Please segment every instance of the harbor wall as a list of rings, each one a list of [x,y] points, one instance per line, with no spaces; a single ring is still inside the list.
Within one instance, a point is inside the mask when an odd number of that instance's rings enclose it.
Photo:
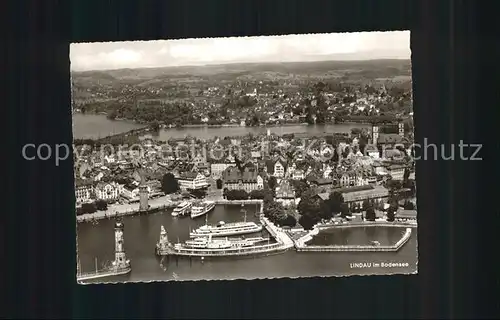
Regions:
[[[170,247],[167,249],[161,250],[163,249],[158,250],[159,255],[164,256],[172,255],[175,256],[189,256],[193,257],[220,256],[244,256],[257,254],[277,252],[281,251],[285,252],[288,248],[279,243],[274,243],[258,246],[254,246],[246,248],[224,249],[212,249],[208,250],[204,249],[177,249]]]
[[[84,222],[90,222],[90,221],[106,219],[110,218],[114,218],[144,214],[154,213],[162,210],[174,208],[178,204],[174,203],[166,203],[168,204],[157,205],[153,205],[147,210],[142,211],[138,209],[133,210],[121,211],[107,212],[109,211],[99,211],[95,213],[91,214],[86,214],[77,216],[77,223]]]
[[[385,227],[399,227],[406,228],[408,227],[413,228],[417,228],[417,222],[403,222],[397,221],[393,222],[383,221],[364,221],[360,222],[350,222],[335,224],[334,223],[320,224],[315,225],[314,228],[321,230],[336,228],[342,228],[365,227],[376,226]]]
[[[262,216],[261,215],[260,220],[261,224],[263,225],[273,238],[277,239],[277,233],[275,229],[271,226],[271,222],[266,218]]]
[[[263,200],[258,199],[240,200],[232,200],[220,199],[222,200],[217,200],[213,201],[217,204],[224,205],[236,205],[240,204],[249,205],[255,205],[260,204],[260,206],[259,213],[263,213]]]
[[[289,248],[293,247],[294,245],[293,241],[292,240],[286,233],[283,229],[277,226],[267,218],[262,215],[260,217],[260,221],[261,223],[275,240],[284,247]]]
[[[96,220],[129,216],[144,214],[154,213],[162,210],[175,208],[181,201],[169,201],[171,202],[160,204],[150,204],[150,208],[148,210],[142,211],[138,209],[122,211],[119,210],[111,212],[107,211],[99,211],[95,213],[90,214],[86,214],[77,216],[77,222],[90,222]],[[219,205],[230,205],[253,204],[260,204],[260,214],[263,210],[263,200],[216,200],[215,203]]]
[[[131,271],[131,267],[127,267],[129,268],[114,269],[108,270],[102,270],[94,272],[90,272],[82,273],[77,274],[77,281],[82,281],[89,280],[106,277],[116,276],[126,274],[130,272]]]
[[[310,246],[305,244],[304,242],[300,242],[296,241],[295,244],[296,250],[299,252],[396,252],[411,238],[412,228],[407,228],[401,239],[395,244],[391,246],[383,246],[361,245],[338,245],[322,246],[314,245]]]

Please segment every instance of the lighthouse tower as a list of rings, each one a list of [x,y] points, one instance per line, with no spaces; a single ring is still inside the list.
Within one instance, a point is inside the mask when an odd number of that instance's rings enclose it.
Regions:
[[[157,254],[160,255],[165,250],[166,250],[169,244],[168,240],[168,236],[166,231],[163,225],[161,227],[160,238],[157,244]]]
[[[139,187],[139,192],[140,202],[139,211],[147,211],[149,208],[148,200],[149,194],[147,186],[143,184],[142,183]]]
[[[124,246],[124,235],[123,237],[124,226],[122,222],[116,222],[115,225],[115,259],[113,262],[113,266],[117,269],[125,269],[130,267],[130,262],[126,257]]]

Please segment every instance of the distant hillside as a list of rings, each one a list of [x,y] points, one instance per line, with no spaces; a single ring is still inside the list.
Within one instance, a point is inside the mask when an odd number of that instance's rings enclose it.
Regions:
[[[290,79],[311,81],[331,79],[340,79],[346,82],[357,82],[362,83],[378,81],[411,82],[411,60],[365,60],[361,61],[325,61],[274,63],[238,63],[215,65],[130,69],[98,71],[72,72],[73,89],[77,97],[86,97],[87,88],[103,87],[116,88],[127,85],[146,88],[161,88],[186,84],[190,86],[195,83],[210,85],[218,83],[231,82],[239,80],[244,81],[285,81]]]

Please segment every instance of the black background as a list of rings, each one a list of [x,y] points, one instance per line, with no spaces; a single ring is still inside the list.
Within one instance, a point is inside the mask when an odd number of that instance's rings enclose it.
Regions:
[[[486,129],[496,138],[496,126],[489,124],[499,91],[490,77],[496,75],[497,44],[494,37],[495,14],[483,19],[478,16],[479,1],[402,1],[291,1],[203,1],[109,1],[4,1],[0,8],[4,39],[3,80],[4,126],[9,129],[2,154],[6,154],[9,162],[3,169],[3,180],[8,198],[2,212],[2,259],[0,316],[11,318],[334,318],[486,318],[498,314],[497,281],[495,261],[499,251],[487,247],[496,242],[497,226],[492,220],[498,214],[496,166],[487,166],[484,161],[418,161],[417,166],[419,217],[419,274],[410,276],[320,278],[241,281],[214,281],[78,286],[75,281],[75,225],[72,163],[69,159],[56,168],[53,161],[23,161],[20,148],[26,143],[72,144],[69,70],[69,43],[118,40],[139,40],[356,31],[410,30],[414,84],[414,113],[417,142],[456,143],[461,139],[470,143],[482,143]],[[480,154],[486,157],[486,145]]]

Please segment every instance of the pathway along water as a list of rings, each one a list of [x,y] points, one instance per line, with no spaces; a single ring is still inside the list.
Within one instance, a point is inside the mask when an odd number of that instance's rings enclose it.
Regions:
[[[182,128],[162,129],[158,132],[153,134],[153,138],[161,141],[165,141],[171,138],[181,138],[190,135],[194,137],[207,139],[215,137],[236,136],[241,136],[250,133],[257,134],[262,133],[266,133],[268,128],[272,134],[273,133],[281,135],[295,133],[308,133],[312,135],[327,133],[349,133],[352,128],[357,128],[370,127],[370,125],[364,124],[328,124],[324,125],[297,125],[258,127],[200,127]],[[109,120],[103,115],[97,115],[75,114],[73,117],[73,130],[74,138],[96,138],[119,133],[142,127],[144,126],[130,121],[114,120]]]
[[[164,225],[172,242],[188,240],[188,231],[205,223],[204,216],[194,220],[188,218],[172,218],[169,211],[146,216],[124,217],[123,221],[125,226],[124,236],[126,253],[132,264],[132,272],[128,275],[104,279],[91,280],[87,282],[150,281],[161,280],[195,280],[240,279],[339,275],[354,274],[378,274],[411,273],[417,271],[417,233],[413,232],[410,240],[397,252],[365,253],[299,253],[292,249],[282,254],[244,259],[226,258],[205,260],[195,259],[179,259],[177,264],[174,258],[167,264],[166,260],[155,256],[154,249],[160,233],[160,226]],[[95,269],[95,257],[100,261],[113,260],[114,256],[114,220],[102,220],[96,225],[84,223],[78,225],[78,252],[83,272]],[[243,220],[243,214],[240,206],[218,205],[208,217],[209,225],[221,221],[230,222]],[[352,263],[371,263],[369,262],[390,263],[408,263],[410,267],[380,268],[352,268]],[[247,220],[259,221],[255,214],[256,206],[247,205]],[[357,232],[352,232],[348,235],[356,237]]]

